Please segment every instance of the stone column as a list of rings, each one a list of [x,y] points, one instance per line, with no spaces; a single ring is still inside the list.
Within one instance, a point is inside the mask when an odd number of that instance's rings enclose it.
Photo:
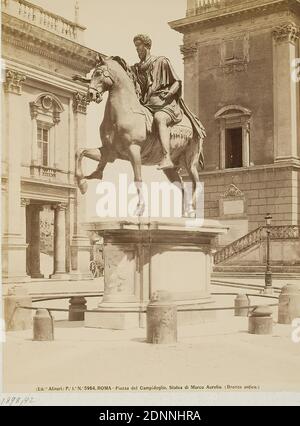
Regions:
[[[29,249],[30,257],[30,261],[29,266],[30,274],[32,278],[44,278],[40,271],[40,211],[43,210],[43,206],[32,204],[30,207],[30,226],[31,230],[30,234],[30,251]]]
[[[299,159],[299,154],[297,151],[297,142],[299,129],[297,119],[298,97],[297,93],[298,89],[298,83],[293,79],[292,72],[292,65],[297,56],[297,44],[300,34],[300,28],[293,23],[288,23],[275,29],[273,33],[274,39],[274,108],[275,113],[274,122],[274,158],[275,162],[279,162]]]
[[[24,210],[21,206],[20,202],[21,196],[21,153],[22,129],[18,122],[18,115],[24,112],[21,103],[22,88],[22,84],[25,80],[26,76],[12,69],[7,69],[4,84],[4,106],[3,110],[4,138],[4,142],[6,146],[6,170],[3,177],[7,182],[4,195],[3,205],[5,206],[1,213],[4,215],[4,225],[2,241],[3,249],[2,248],[3,283],[11,283],[27,281],[29,278],[26,273],[26,243],[24,239],[24,222],[23,218]]]
[[[89,269],[90,257],[90,241],[87,235],[83,230],[81,224],[86,221],[86,203],[85,198],[77,188],[77,190],[74,198],[73,209],[73,214],[70,216],[73,217],[73,234],[71,246],[72,260],[71,262],[73,270],[71,272],[71,279],[77,280],[86,279],[93,279]],[[74,94],[73,103],[74,140],[74,144],[75,152],[71,154],[74,155],[77,150],[85,146],[86,138],[86,116],[87,100],[85,95],[78,92]]]
[[[31,118],[32,132],[31,153],[31,165],[34,166],[38,164],[38,155],[37,134],[37,123],[38,109],[37,105],[36,105],[32,102],[30,105]]]
[[[197,52],[198,54],[198,47],[197,43],[185,43],[180,49],[183,56],[184,64],[184,79],[185,83],[184,87],[185,99],[188,105],[194,113],[199,114],[199,86],[198,82],[199,76],[199,66],[198,62],[199,58]],[[189,84],[192,80],[193,84]]]
[[[66,271],[66,217],[65,219],[67,206],[65,204],[59,204],[53,207],[55,212],[54,223],[54,274],[50,277],[53,279],[69,279],[69,276]]]

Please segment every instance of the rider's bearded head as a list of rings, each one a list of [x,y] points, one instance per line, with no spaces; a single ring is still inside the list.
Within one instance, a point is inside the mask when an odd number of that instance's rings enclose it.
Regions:
[[[143,60],[145,59],[147,53],[147,49],[148,51],[150,50],[152,45],[152,41],[148,35],[143,34],[139,34],[135,36],[133,40],[136,47],[137,52],[140,59]]]

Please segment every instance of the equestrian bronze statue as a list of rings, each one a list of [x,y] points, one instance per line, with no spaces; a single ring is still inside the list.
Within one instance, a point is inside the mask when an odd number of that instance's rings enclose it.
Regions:
[[[151,41],[148,36],[140,34],[135,37],[134,43],[141,62],[129,67],[123,59],[117,56],[105,58],[99,56],[94,70],[91,79],[75,75],[73,79],[88,83],[88,102],[94,101],[98,103],[102,101],[104,92],[108,92],[103,121],[100,126],[100,135],[102,146],[98,149],[81,149],[76,154],[76,177],[78,185],[82,193],[86,192],[88,179],[102,179],[104,169],[108,162],[113,162],[117,159],[129,160],[133,166],[134,178],[139,198],[136,214],[143,215],[145,204],[142,191],[142,184],[141,165],[157,165],[165,174],[169,181],[183,188],[183,183],[179,173],[180,169],[185,169],[193,185],[193,194],[185,215],[195,218],[196,206],[196,190],[199,179],[199,169],[204,168],[203,143],[206,134],[203,126],[197,117],[190,111],[181,97],[182,83],[175,73],[169,60],[161,56],[157,57],[150,54]],[[97,161],[98,165],[96,170],[92,174],[85,176],[82,170],[82,161],[84,157]]]

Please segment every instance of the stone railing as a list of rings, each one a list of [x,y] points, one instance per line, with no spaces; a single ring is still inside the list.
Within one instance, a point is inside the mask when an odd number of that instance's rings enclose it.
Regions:
[[[204,14],[209,13],[220,10],[220,9],[236,7],[245,6],[245,3],[251,3],[255,4],[260,3],[265,3],[267,0],[187,0],[187,10],[186,15],[187,17]]]
[[[267,233],[267,229],[271,230],[270,231],[270,239],[274,240],[289,239],[300,239],[300,227],[296,225],[288,225],[284,226],[270,226],[268,229],[265,225],[256,229],[237,240],[224,247],[218,251],[214,255],[214,263],[215,265],[219,264],[249,248],[257,244],[259,244],[266,239]]]
[[[212,10],[221,8],[225,6],[228,1],[224,0],[188,0],[187,16],[191,16],[199,14],[205,13]]]
[[[47,11],[41,7],[33,4],[25,0],[2,0],[2,12],[3,12],[33,24],[46,30],[54,33],[62,37],[78,42],[83,42],[83,34],[85,27],[73,22],[53,13]]]
[[[56,175],[57,169],[50,167],[38,165],[32,165],[30,166],[31,170],[31,174],[36,177],[42,177],[40,176],[51,177],[56,177]]]

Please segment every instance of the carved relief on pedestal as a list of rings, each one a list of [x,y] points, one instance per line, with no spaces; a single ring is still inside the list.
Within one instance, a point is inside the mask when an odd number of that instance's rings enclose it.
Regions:
[[[20,95],[21,95],[22,89],[22,83],[26,80],[26,76],[22,73],[13,70],[7,69],[5,75],[5,77],[4,88],[6,92],[14,93]]]
[[[134,294],[134,283],[135,275],[134,277],[135,254],[134,250],[132,250],[114,246],[110,246],[105,249],[104,253],[105,259],[105,291],[108,295],[125,293],[128,294]]]

